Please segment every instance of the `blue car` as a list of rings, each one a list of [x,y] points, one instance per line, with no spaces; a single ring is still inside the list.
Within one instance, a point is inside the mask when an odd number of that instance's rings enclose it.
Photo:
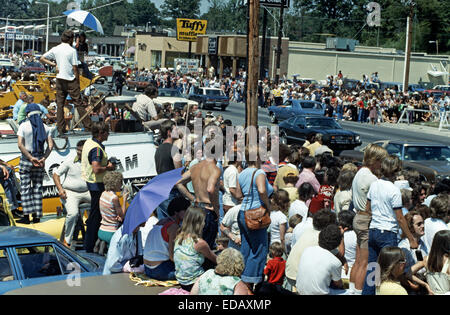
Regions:
[[[105,258],[94,254],[80,253],[70,250],[52,236],[36,230],[26,228],[9,226],[5,227],[0,227],[0,295],[12,290],[44,283],[66,280],[68,287],[75,285],[79,279],[86,277],[97,276],[102,274],[104,262]]]
[[[291,99],[286,101],[283,105],[277,106],[270,106],[268,109],[269,115],[271,122],[275,124],[279,122],[289,118],[296,115],[317,115],[324,116],[326,107],[326,105],[316,101]]]
[[[229,99],[221,89],[217,88],[198,87],[194,87],[194,90],[192,94],[189,94],[188,99],[198,102],[200,109],[213,109],[218,106],[224,112],[229,105]]]

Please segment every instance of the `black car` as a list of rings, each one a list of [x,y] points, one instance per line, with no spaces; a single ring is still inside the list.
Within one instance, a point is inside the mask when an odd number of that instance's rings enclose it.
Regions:
[[[188,96],[188,99],[198,102],[200,109],[214,109],[214,107],[220,107],[222,111],[225,111],[229,104],[229,99],[221,89],[217,88],[195,87],[193,93]]]
[[[333,118],[311,115],[296,115],[280,123],[279,126],[280,142],[285,144],[294,143],[303,144],[309,136],[319,133],[323,134],[323,144],[327,145],[333,151],[352,150],[356,147],[361,145],[361,140],[359,135],[351,131],[343,129]]]

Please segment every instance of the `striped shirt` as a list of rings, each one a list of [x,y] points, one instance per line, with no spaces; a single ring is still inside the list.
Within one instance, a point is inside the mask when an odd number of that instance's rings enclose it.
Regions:
[[[102,218],[101,223],[100,230],[108,232],[114,232],[118,229],[120,225],[120,221],[117,219],[118,215],[117,209],[114,208],[113,199],[118,196],[113,193],[106,191],[101,194],[100,200],[100,207],[99,207]]]

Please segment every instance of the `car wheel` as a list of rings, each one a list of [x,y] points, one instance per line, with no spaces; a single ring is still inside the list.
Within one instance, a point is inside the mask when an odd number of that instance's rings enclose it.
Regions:
[[[269,115],[270,117],[271,123],[276,124],[278,121],[274,113],[270,113]]]
[[[288,144],[288,140],[286,135],[283,131],[280,135],[279,140],[280,144],[288,145],[286,144]]]
[[[227,106],[222,105],[221,108],[222,111],[225,111]]]

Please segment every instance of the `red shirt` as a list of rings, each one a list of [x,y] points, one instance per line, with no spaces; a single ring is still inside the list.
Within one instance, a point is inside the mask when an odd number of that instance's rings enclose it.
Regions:
[[[268,276],[268,282],[272,284],[281,285],[283,284],[285,270],[285,266],[286,262],[282,257],[275,257],[267,262],[267,264],[264,270],[264,274]]]
[[[325,204],[326,202],[330,204],[330,208],[332,209],[334,208],[333,199],[334,187],[326,185],[321,185],[318,194],[311,199],[311,202],[309,206],[309,212],[313,214],[322,209],[325,208]]]

